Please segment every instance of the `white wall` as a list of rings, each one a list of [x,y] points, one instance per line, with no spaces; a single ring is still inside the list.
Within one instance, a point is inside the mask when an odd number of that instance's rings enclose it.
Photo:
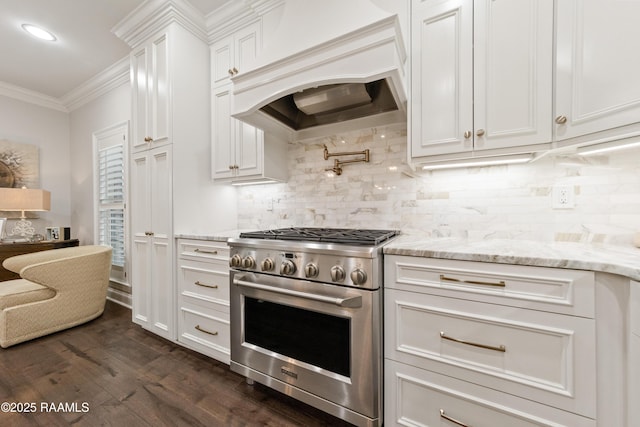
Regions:
[[[90,244],[94,243],[93,161],[93,133],[119,123],[130,121],[131,91],[130,85],[126,83],[114,89],[94,100],[76,109],[70,113],[70,168],[67,168],[67,172],[70,176],[71,200],[71,222],[72,234],[80,240],[80,244]]]
[[[39,106],[4,96],[0,96],[0,139],[8,140],[13,142],[31,144],[39,147],[40,167],[40,187],[51,191],[51,211],[39,213],[40,219],[34,219],[33,223],[37,233],[44,234],[46,226],[69,226],[71,222],[71,194],[69,173],[70,167],[69,118],[67,113]],[[9,231],[13,226],[13,220],[9,220],[8,227]]]

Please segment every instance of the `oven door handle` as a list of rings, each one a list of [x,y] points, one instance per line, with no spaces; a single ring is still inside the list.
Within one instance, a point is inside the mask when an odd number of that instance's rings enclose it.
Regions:
[[[240,279],[234,278],[233,283],[238,286],[242,286],[255,289],[262,290],[292,296],[298,297],[319,302],[330,303],[342,307],[357,308],[362,306],[362,297],[358,295],[345,298],[331,297],[292,290],[269,286],[246,281]]]

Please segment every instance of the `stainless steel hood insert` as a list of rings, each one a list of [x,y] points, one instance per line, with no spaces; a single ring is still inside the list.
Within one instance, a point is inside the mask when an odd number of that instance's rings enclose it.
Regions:
[[[296,131],[313,127],[352,120],[390,111],[397,111],[398,107],[386,81],[383,79],[368,83],[351,83],[326,85],[301,91],[281,98],[261,108],[261,111]]]

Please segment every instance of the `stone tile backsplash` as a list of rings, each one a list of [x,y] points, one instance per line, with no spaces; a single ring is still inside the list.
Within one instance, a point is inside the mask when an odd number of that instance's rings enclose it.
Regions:
[[[582,157],[571,154],[545,156],[532,163],[521,165],[506,165],[420,172],[413,172],[407,164],[407,132],[405,124],[376,128],[289,145],[288,160],[290,177],[287,183],[240,187],[238,191],[239,229],[260,229],[295,226],[381,228],[392,228],[433,237],[467,237],[474,240],[497,238],[514,238],[544,241],[600,242],[629,244],[634,234],[640,230],[640,149],[631,149],[594,157]],[[370,163],[346,164],[340,176],[326,170],[333,166],[333,158],[324,161],[323,150],[325,143],[331,152],[370,150]],[[569,185],[574,189],[576,206],[572,209],[552,209],[552,189],[554,185]]]

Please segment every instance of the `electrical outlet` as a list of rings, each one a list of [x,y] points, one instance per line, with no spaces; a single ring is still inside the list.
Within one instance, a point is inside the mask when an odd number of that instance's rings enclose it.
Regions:
[[[552,190],[552,208],[557,209],[573,209],[575,206],[575,198],[574,187],[570,185],[555,185]]]

